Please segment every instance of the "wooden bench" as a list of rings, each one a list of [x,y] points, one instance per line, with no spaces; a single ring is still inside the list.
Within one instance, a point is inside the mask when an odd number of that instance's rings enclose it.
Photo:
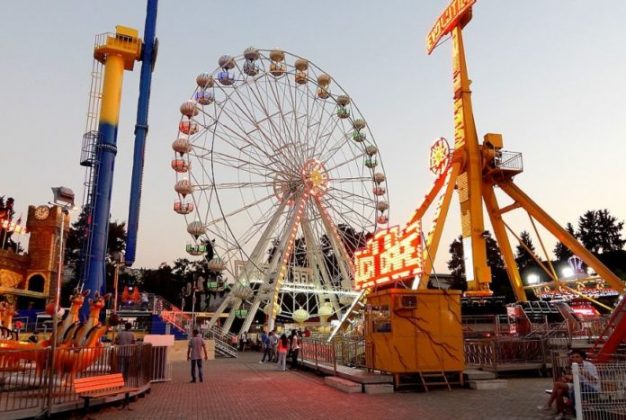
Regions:
[[[85,399],[84,410],[85,415],[87,414],[91,398],[99,398],[121,394],[125,394],[123,407],[128,406],[130,393],[139,390],[136,388],[126,387],[122,373],[116,373],[114,374],[84,377],[74,380],[74,390],[80,398]]]

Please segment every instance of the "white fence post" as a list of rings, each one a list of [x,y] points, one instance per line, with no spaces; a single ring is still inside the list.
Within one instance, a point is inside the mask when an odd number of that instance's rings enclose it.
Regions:
[[[581,387],[580,376],[580,366],[576,363],[572,363],[573,382],[574,388],[575,409],[576,413],[576,420],[583,420],[582,403]]]

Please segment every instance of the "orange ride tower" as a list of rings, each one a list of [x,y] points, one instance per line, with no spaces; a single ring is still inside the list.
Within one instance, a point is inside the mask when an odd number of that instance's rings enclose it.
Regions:
[[[614,289],[622,291],[625,284],[551,217],[513,182],[513,177],[523,171],[521,153],[504,152],[502,135],[491,133],[485,135],[481,145],[478,140],[472,108],[470,84],[464,50],[462,30],[472,18],[472,7],[477,0],[453,0],[437,20],[426,39],[427,53],[431,53],[443,37],[450,34],[452,38],[454,121],[454,148],[449,154],[431,149],[431,159],[446,161],[450,179],[441,199],[437,217],[427,238],[423,253],[423,270],[413,288],[426,289],[447,213],[453,190],[457,190],[461,215],[461,223],[468,287],[467,295],[490,295],[491,272],[487,262],[483,215],[486,210],[491,222],[499,248],[505,261],[507,273],[517,299],[524,302],[527,298],[506,230],[515,235],[501,217],[509,211],[520,208],[526,211],[536,232],[536,221],[580,258]],[[494,192],[496,185],[512,199],[513,203],[501,208]],[[559,277],[549,262],[547,266],[540,264],[553,280],[553,284],[559,286]],[[423,203],[413,218],[421,218],[429,203]],[[546,249],[541,241],[541,248]]]

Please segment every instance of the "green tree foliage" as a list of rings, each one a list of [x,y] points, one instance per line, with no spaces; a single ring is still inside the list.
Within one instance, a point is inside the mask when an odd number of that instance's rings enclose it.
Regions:
[[[565,261],[574,254],[561,242],[557,242],[553,251],[555,256],[557,260]],[[566,229],[569,234],[576,238],[577,237],[576,233],[572,224],[568,222],[566,226]]]
[[[609,252],[621,250],[626,242],[622,237],[623,222],[618,221],[616,217],[612,216],[606,208],[599,210],[590,210],[584,213],[578,220],[578,229],[577,236],[587,249],[595,254],[601,254]]]
[[[70,268],[74,272],[69,282],[62,285],[62,296],[66,299],[70,296],[71,292],[79,283],[83,275],[83,264],[81,252],[88,235],[87,215],[84,209],[70,227],[65,245],[65,266]],[[114,262],[111,256],[113,252],[124,252],[126,245],[126,233],[125,222],[114,221],[109,223],[109,231],[107,241],[107,249],[105,257],[105,268],[106,290],[111,292],[114,288]],[[129,274],[121,270],[119,280],[119,286],[122,287],[126,284],[134,283],[135,279]]]
[[[467,290],[467,286],[465,274],[464,259],[464,254],[462,242],[462,236],[460,236],[453,240],[449,247],[449,251],[451,258],[448,260],[447,265],[453,278],[453,283],[451,287],[458,290]]]
[[[528,248],[534,255],[535,248],[531,238],[528,232],[524,230],[520,234],[520,241],[521,243],[516,246],[516,255],[515,259],[517,266],[520,271],[524,270],[527,267],[535,264],[535,261],[533,257],[526,248]],[[524,244],[525,246],[521,245]]]
[[[514,301],[514,295],[507,275],[502,257],[496,241],[491,236],[490,232],[487,232],[486,237],[487,262],[491,270],[491,287],[495,295],[506,297],[507,301]],[[451,257],[448,261],[448,267],[453,277],[453,281],[452,288],[460,290],[467,290],[467,285],[465,273],[464,257],[462,241],[461,235],[450,244],[450,251]]]

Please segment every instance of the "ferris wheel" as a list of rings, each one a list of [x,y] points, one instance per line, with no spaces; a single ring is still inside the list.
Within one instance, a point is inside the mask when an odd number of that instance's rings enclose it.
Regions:
[[[230,308],[223,330],[230,329],[235,316],[246,317],[241,331],[247,331],[257,311],[264,310],[272,325],[277,315],[302,322],[311,317],[325,319],[346,309],[356,297],[351,285],[353,273],[352,255],[380,225],[388,224],[388,202],[385,175],[377,146],[365,121],[351,99],[329,75],[304,58],[279,50],[261,50],[250,47],[240,56],[221,56],[216,71],[197,75],[195,92],[181,105],[178,137],[172,145],[175,155],[171,165],[176,173],[175,191],[179,194],[173,210],[185,216],[187,231],[194,241],[186,246],[191,254],[204,254],[206,246],[211,246],[215,257],[209,264],[220,270],[232,285],[230,294],[218,309],[212,323]]]

